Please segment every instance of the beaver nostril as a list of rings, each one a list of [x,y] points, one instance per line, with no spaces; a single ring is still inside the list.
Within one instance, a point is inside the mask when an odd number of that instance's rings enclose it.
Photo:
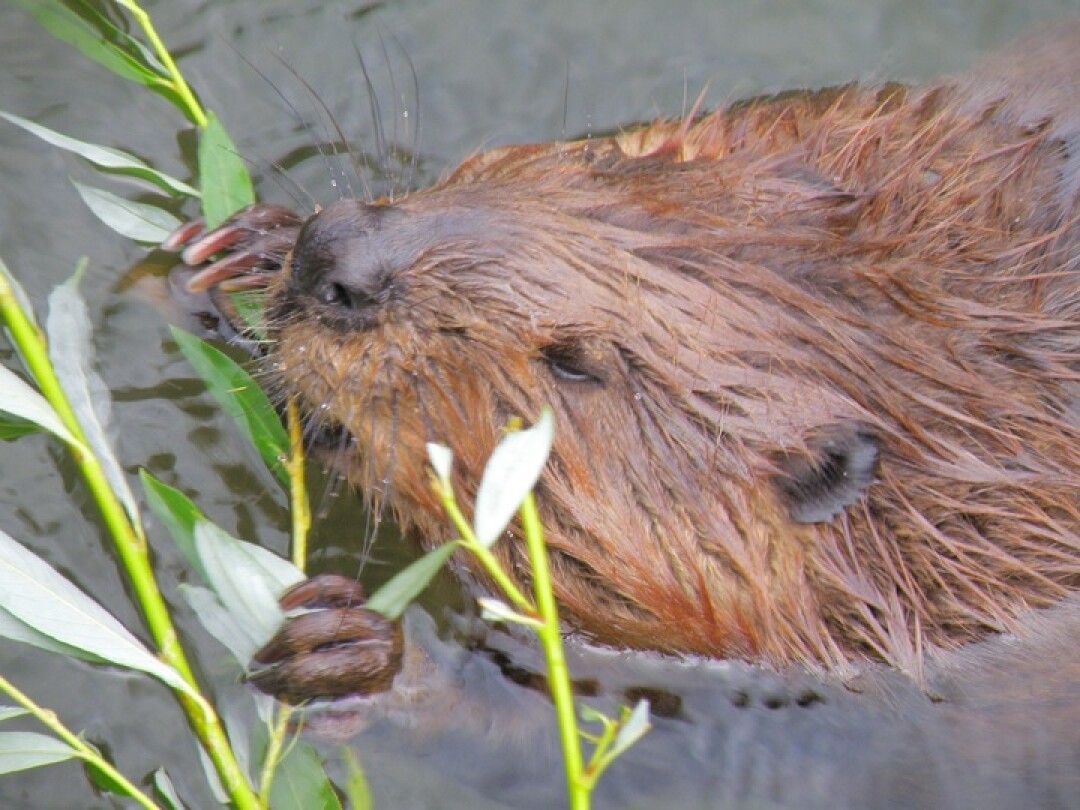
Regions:
[[[365,292],[351,290],[345,285],[338,282],[327,281],[316,289],[314,297],[323,305],[358,311],[368,308],[377,302]]]
[[[335,283],[330,283],[322,286],[317,292],[316,297],[319,302],[328,306],[351,306],[351,300],[346,290],[341,284]]]
[[[356,301],[354,296],[349,292],[345,285],[334,282],[329,282],[322,285],[315,294],[315,298],[328,307],[344,307],[348,309],[356,309]]]

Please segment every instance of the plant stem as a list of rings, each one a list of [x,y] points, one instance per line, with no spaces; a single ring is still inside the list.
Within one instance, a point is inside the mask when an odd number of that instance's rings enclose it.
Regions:
[[[530,561],[537,609],[544,626],[537,630],[548,667],[547,679],[555,708],[563,750],[570,805],[571,810],[587,810],[590,802],[589,783],[583,777],[583,762],[570,677],[563,649],[557,609],[553,591],[541,524],[533,495],[529,493],[524,499],[520,511],[523,531]]]
[[[82,450],[89,445],[50,362],[44,336],[22,309],[5,274],[0,271],[0,313],[8,327],[16,348],[40,389],[65,426],[81,445],[69,448],[102,514],[132,585],[147,625],[158,647],[161,659],[174,668],[191,687],[194,694],[178,692],[177,696],[189,719],[193,729],[216,767],[226,790],[240,810],[253,810],[260,805],[235,757],[219,719],[211,705],[203,698],[179,641],[166,604],[156,583],[145,537],[140,526],[133,523],[112,489],[97,457]]]
[[[286,417],[290,446],[288,458],[285,462],[290,484],[290,499],[292,527],[292,539],[291,560],[301,571],[305,571],[308,548],[307,540],[311,522],[311,518],[305,483],[305,462],[302,431],[302,421],[295,400],[289,400],[286,411]]]
[[[259,791],[260,798],[265,806],[269,807],[271,787],[279,764],[293,711],[291,707],[282,705],[278,707],[276,722],[272,726],[268,747],[263,762]]]
[[[209,122],[207,116],[180,72],[166,47],[158,35],[148,14],[133,0],[117,0],[118,4],[127,9],[137,21],[150,42],[156,54],[168,72],[173,82],[172,87],[179,97],[192,121],[201,129],[205,128]]]
[[[40,722],[64,742],[71,747],[78,757],[100,771],[122,788],[132,798],[148,810],[161,810],[157,804],[124,776],[92,747],[64,726],[53,711],[41,707],[9,681],[0,675],[0,689],[25,708]]]
[[[520,590],[513,581],[503,570],[498,561],[488,548],[479,542],[469,523],[458,506],[452,490],[437,482],[437,491],[444,508],[460,535],[462,544],[469,552],[475,555],[498,586],[521,612],[529,616],[536,616],[536,609],[531,602]]]

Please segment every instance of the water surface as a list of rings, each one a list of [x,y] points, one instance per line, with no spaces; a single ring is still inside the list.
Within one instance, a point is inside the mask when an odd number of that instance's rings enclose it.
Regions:
[[[563,0],[549,3],[417,0],[382,5],[302,0],[175,0],[147,5],[207,107],[216,110],[255,169],[262,199],[287,203],[329,202],[348,189],[364,191],[346,164],[327,163],[310,145],[333,135],[318,123],[317,105],[293,72],[313,87],[358,151],[378,152],[361,55],[382,103],[381,132],[415,157],[390,180],[423,185],[481,145],[587,135],[660,115],[678,116],[703,92],[709,107],[746,95],[874,77],[917,81],[961,67],[1030,25],[1077,10],[1076,2],[913,2],[909,0],[788,0],[666,3]],[[82,162],[2,123],[0,137],[0,253],[41,309],[51,287],[68,277],[80,256],[90,257],[90,270],[83,287],[94,320],[101,372],[113,392],[120,455],[131,472],[142,466],[188,491],[211,517],[239,535],[284,550],[286,517],[279,488],[208,398],[170,341],[162,311],[151,302],[168,262],[109,232],[83,206],[67,178],[129,191],[122,181],[103,182]],[[50,37],[18,7],[0,5],[0,108],[86,140],[131,150],[180,178],[192,173],[193,139],[177,112],[163,101],[90,63]],[[213,807],[180,712],[166,689],[143,677],[106,672],[9,643],[0,643],[0,672],[109,750],[124,772],[138,779],[165,763],[191,807]],[[64,454],[44,436],[0,445],[0,527],[45,557],[137,631],[143,633],[92,504]],[[0,807],[112,807],[109,798],[94,797],[78,765],[66,764],[0,779]],[[226,691],[232,676],[220,648],[207,638],[174,591],[190,575],[158,526],[151,532],[158,570],[206,679]],[[446,788],[439,775],[424,789],[422,767],[384,747],[372,778],[385,807],[412,801],[453,806],[482,799]],[[313,568],[352,572],[362,518],[351,498],[315,493],[330,517],[318,527]],[[507,773],[496,752],[485,751],[483,767],[506,782],[483,799],[495,805],[531,794],[530,780],[562,777],[526,770]],[[391,540],[380,544],[363,576],[377,583],[405,558]],[[11,362],[10,349],[0,341],[0,360]],[[288,182],[271,167],[287,167]],[[662,750],[653,765],[665,769]]]

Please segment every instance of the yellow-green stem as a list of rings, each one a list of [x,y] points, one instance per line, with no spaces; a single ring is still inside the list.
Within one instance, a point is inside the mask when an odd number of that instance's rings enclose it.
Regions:
[[[264,758],[259,790],[259,798],[266,807],[270,806],[270,794],[274,777],[281,759],[293,711],[292,707],[280,706],[277,713],[276,721],[273,726],[266,753]]]
[[[463,546],[479,560],[496,584],[521,612],[530,617],[536,616],[536,610],[529,599],[521,592],[513,581],[503,570],[498,561],[488,548],[481,544],[457,504],[452,491],[437,482],[437,491],[444,508],[461,537]]]
[[[563,751],[571,810],[586,810],[590,802],[589,782],[583,778],[583,762],[570,676],[562,645],[557,606],[554,596],[541,524],[533,495],[529,493],[525,498],[520,509],[523,531],[529,556],[537,608],[544,627],[537,629],[548,668],[547,679],[555,708]]]
[[[40,722],[74,750],[77,756],[97,769],[118,785],[141,805],[148,810],[159,810],[159,806],[118,771],[94,749],[61,723],[54,712],[40,706],[6,679],[0,676],[0,689],[27,710]]]
[[[310,509],[305,486],[304,450],[302,432],[302,420],[295,402],[291,399],[287,405],[286,418],[290,443],[289,455],[286,466],[290,484],[290,497],[292,528],[292,543],[291,554],[292,562],[302,571],[306,570],[306,561],[308,549],[307,538],[311,523]]]
[[[96,456],[85,452],[78,446],[70,446],[72,454],[102,514],[132,585],[145,620],[158,647],[161,658],[176,670],[199,693],[199,688],[181,647],[167,607],[155,580],[145,538],[140,527],[133,523],[116,497]],[[6,277],[0,271],[0,311],[21,357],[44,395],[70,433],[85,447],[86,438],[50,363],[45,338],[22,310]],[[197,735],[217,769],[225,788],[240,810],[256,810],[260,805],[234,755],[225,733],[213,708],[205,699],[178,692],[178,697]]]
[[[165,67],[173,81],[172,87],[184,104],[193,122],[201,129],[207,126],[208,118],[183,77],[167,49],[157,33],[148,14],[133,0],[117,0],[118,3],[129,11],[139,24],[153,47],[155,53]]]

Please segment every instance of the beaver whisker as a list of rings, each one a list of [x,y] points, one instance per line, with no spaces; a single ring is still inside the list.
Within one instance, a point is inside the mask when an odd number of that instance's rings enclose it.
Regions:
[[[328,119],[339,142],[344,145],[354,172],[357,178],[361,183],[366,196],[370,198],[371,194],[351,143],[343,131],[337,119],[322,97],[298,71],[278,54],[273,54],[283,66],[306,91],[309,102],[315,102],[322,114],[316,116],[322,129],[326,141],[331,143],[326,123]],[[340,186],[333,178],[333,168],[327,157],[324,161],[331,178],[331,185],[337,193],[339,199],[356,197],[346,171],[338,170],[342,181]]]
[[[310,212],[317,210],[318,206],[316,199],[305,187],[291,176],[281,163],[260,158],[274,169],[274,181],[299,207]],[[271,88],[298,124],[308,131],[312,131],[311,127],[284,93],[280,86],[250,60],[233,42],[225,41],[237,57],[264,82],[266,86]],[[329,174],[332,169],[328,155],[324,152],[316,138],[315,142]],[[301,206],[301,198],[282,183],[281,179],[288,180],[296,191],[305,198],[306,205]]]
[[[411,59],[395,36],[393,41],[398,44],[400,50],[403,54],[412,76],[414,97],[416,101],[414,117],[417,123],[413,128],[413,142],[410,147],[410,175],[401,191],[406,194],[411,188],[415,168],[419,134],[419,80]],[[393,70],[389,70],[388,74],[393,102],[392,116],[393,124],[393,144],[398,144],[398,125],[401,120],[408,121],[407,110],[401,110],[398,106],[399,94]],[[379,154],[387,174],[390,175],[390,185],[388,191],[388,200],[393,204],[396,195],[398,180],[390,170],[390,153],[380,150]],[[377,29],[384,62],[389,65],[390,59],[385,37],[381,25]],[[365,65],[360,57],[358,46],[354,38],[353,45],[366,79],[369,83],[369,97],[374,98],[373,88]],[[381,115],[379,119],[381,125]]]

